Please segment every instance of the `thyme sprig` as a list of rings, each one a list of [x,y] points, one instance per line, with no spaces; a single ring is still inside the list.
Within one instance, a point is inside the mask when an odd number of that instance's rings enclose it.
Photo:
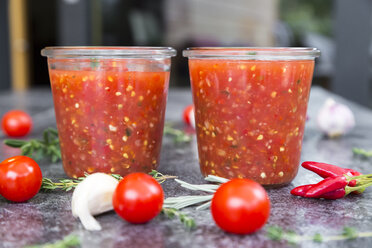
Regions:
[[[48,178],[43,178],[42,181],[41,190],[47,191],[52,190],[60,189],[64,191],[69,191],[73,189],[89,175],[88,173],[84,173],[84,176],[76,179],[59,179],[55,182]],[[155,170],[152,170],[149,174],[160,183],[164,183],[163,182],[168,179],[173,179],[177,178],[176,176],[166,175],[163,174]],[[123,178],[121,175],[117,174],[109,174],[113,177],[119,181]]]
[[[78,236],[73,234],[71,234],[66,236],[61,240],[59,240],[53,243],[49,243],[41,245],[37,245],[27,246],[24,248],[67,248],[80,246],[80,240]]]
[[[58,179],[58,182],[53,182],[51,179],[47,178],[43,178],[42,181],[41,190],[46,191],[60,189],[67,192],[71,190],[76,187],[79,183],[85,179],[85,177],[80,177],[77,179]]]
[[[363,157],[370,158],[368,157],[372,157],[372,150],[367,151],[367,150],[360,148],[353,148],[352,150],[354,154],[355,155],[359,155]]]
[[[187,134],[183,131],[178,129],[176,129],[172,127],[168,124],[167,123],[164,127],[164,135],[174,136],[173,137],[174,144],[175,142],[176,144],[183,143],[187,143],[191,141],[191,135]]]
[[[162,211],[163,214],[170,219],[176,218],[177,216],[180,221],[186,228],[190,230],[196,227],[196,224],[193,218],[190,217],[178,210],[173,208],[163,208]]]
[[[61,159],[61,154],[59,142],[58,133],[56,129],[52,128],[48,128],[43,131],[43,139],[32,139],[28,141],[13,139],[8,139],[4,140],[5,144],[11,147],[20,148],[21,150],[21,155],[28,156],[34,158],[35,160],[39,160],[44,158],[48,158],[54,163]]]
[[[266,232],[266,236],[270,239],[276,241],[285,241],[291,244],[296,244],[301,242],[310,241],[318,243],[326,242],[330,241],[351,240],[358,238],[368,237],[372,237],[372,232],[357,232],[356,228],[348,227],[344,227],[340,235],[324,236],[319,233],[310,236],[308,235],[301,235],[291,230],[285,230],[278,226],[269,226]]]
[[[156,170],[152,170],[149,174],[150,175],[160,183],[160,184],[164,182],[169,179],[177,179],[177,176],[167,175],[165,175],[161,173]]]

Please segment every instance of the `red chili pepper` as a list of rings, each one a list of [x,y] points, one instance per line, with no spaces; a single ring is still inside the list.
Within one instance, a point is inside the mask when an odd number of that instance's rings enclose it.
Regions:
[[[302,185],[295,188],[290,191],[291,194],[296,196],[300,196],[304,197],[307,191],[312,188],[315,184],[309,184],[307,185]]]
[[[368,187],[372,186],[372,174],[365,175],[355,176],[353,181],[357,182],[357,186],[348,186],[350,178],[347,175],[333,176],[326,178],[316,184],[312,184],[299,186],[291,190],[291,194],[308,198],[338,199],[343,197],[351,193],[361,193]]]
[[[361,175],[363,174],[359,172],[352,169],[347,168],[343,168],[335,165],[325,163],[321,163],[312,161],[306,161],[302,163],[302,167],[309,170],[314,172],[320,176],[324,178],[330,177],[333,176],[345,175],[346,174],[350,176],[356,176]]]
[[[305,194],[305,197],[314,198],[318,198],[327,193],[335,191],[339,189],[344,189],[345,191],[345,187],[349,184],[345,176],[337,176],[335,177],[329,177],[312,186]]]
[[[342,189],[338,189],[321,195],[319,197],[315,197],[318,198],[330,199],[332,200],[342,198],[345,196],[345,190],[343,187]],[[295,188],[291,190],[291,194],[296,196],[307,197],[305,196],[307,192],[308,191],[316,184],[311,184],[307,185],[302,185]]]
[[[339,199],[344,197],[346,193],[345,190],[345,188],[341,188],[339,189],[338,189],[334,191],[328,192],[320,196],[319,198],[329,199],[332,200]]]
[[[312,171],[320,176],[324,178],[335,176],[345,175],[352,176],[358,176],[363,174],[355,170],[347,168],[343,168],[335,165],[325,163],[321,163],[312,161],[306,161],[302,163],[302,167],[311,171]],[[356,180],[353,180],[349,182],[349,186],[353,187],[354,186],[356,185]]]

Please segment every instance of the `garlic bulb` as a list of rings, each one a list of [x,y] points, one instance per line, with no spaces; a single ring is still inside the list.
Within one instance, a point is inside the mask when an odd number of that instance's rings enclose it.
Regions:
[[[78,217],[82,223],[85,229],[92,231],[97,230],[102,230],[100,225],[93,216],[109,211],[113,209],[112,202],[112,197],[118,183],[118,180],[109,175],[102,173],[95,173],[88,176],[80,183],[77,186],[73,193],[72,200],[72,213],[74,217]]]
[[[319,111],[318,113],[317,120],[318,127],[329,137],[335,137],[343,135],[350,131],[355,125],[355,119],[353,114],[349,107],[345,105],[336,102],[330,98],[326,100],[326,101]]]

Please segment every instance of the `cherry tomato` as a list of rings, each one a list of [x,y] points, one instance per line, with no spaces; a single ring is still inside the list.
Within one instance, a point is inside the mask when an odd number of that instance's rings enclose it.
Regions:
[[[184,109],[183,114],[183,119],[186,124],[194,128],[195,128],[195,122],[194,111],[194,107],[193,105],[189,105]]]
[[[264,226],[268,219],[270,212],[270,201],[264,188],[260,184],[248,179],[234,179],[221,185],[214,194],[211,205],[211,209],[212,215],[216,223],[219,227],[227,232],[238,234],[246,234],[254,232]]]
[[[39,165],[32,159],[28,157],[24,156],[16,156],[7,159],[0,163],[0,194],[5,198],[11,201],[18,202],[22,202],[26,201],[30,199],[37,194],[41,186],[42,182],[42,174]]]
[[[25,112],[20,110],[13,110],[8,112],[3,116],[2,121],[2,128],[5,134],[12,137],[19,137],[27,135],[30,131],[32,127],[32,120],[30,116]]]
[[[161,186],[154,178],[144,173],[133,173],[124,177],[119,183],[113,195],[113,207],[117,214],[128,222],[136,224],[145,223],[149,221],[159,214],[162,208],[164,198],[164,194]]]

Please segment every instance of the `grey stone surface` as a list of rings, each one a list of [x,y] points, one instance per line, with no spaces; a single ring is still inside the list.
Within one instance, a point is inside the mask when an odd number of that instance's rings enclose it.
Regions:
[[[265,236],[265,228],[251,235],[240,236],[223,233],[214,223],[208,210],[200,211],[190,208],[183,210],[194,218],[198,226],[196,230],[189,232],[175,219],[169,220],[160,215],[146,225],[131,225],[122,220],[113,211],[97,217],[104,229],[100,232],[89,232],[84,230],[78,220],[73,218],[70,207],[71,192],[54,191],[46,193],[42,192],[26,203],[11,203],[0,197],[0,247],[21,247],[25,245],[46,243],[59,239],[70,233],[77,233],[81,238],[83,247],[193,247],[287,247],[289,244],[270,241]],[[372,148],[372,111],[333,95],[319,88],[312,88],[308,111],[310,119],[307,123],[302,154],[302,161],[309,160],[328,162],[359,170],[364,173],[372,172],[372,159],[366,160],[352,156],[352,147]],[[272,205],[271,214],[268,225],[276,225],[310,235],[318,232],[325,235],[333,235],[339,233],[343,226],[350,226],[362,231],[372,231],[372,188],[358,196],[352,195],[336,201],[306,199],[294,197],[289,194],[290,189],[301,184],[317,182],[318,177],[300,168],[298,175],[290,185],[282,188],[268,190]],[[39,137],[44,128],[55,125],[51,93],[47,90],[35,90],[22,95],[7,93],[0,94],[0,115],[13,108],[20,108],[28,110],[34,119],[34,131],[30,137]],[[190,144],[174,145],[171,139],[165,138],[163,144],[161,163],[159,171],[166,174],[177,175],[180,179],[195,183],[202,183],[203,179],[199,171],[195,137]],[[318,110],[329,95],[351,107],[356,116],[357,126],[351,133],[339,139],[333,140],[326,139],[316,128],[315,118]],[[182,128],[181,118],[182,108],[192,101],[190,92],[185,90],[171,90],[169,97],[166,119]],[[371,247],[371,238],[349,241],[330,242],[326,244],[302,243],[298,247]],[[66,177],[60,163],[52,164],[45,161],[40,163],[44,176],[55,179]],[[166,181],[163,185],[166,196],[186,195],[194,193],[179,187],[174,181]],[[17,149],[9,148],[1,144],[0,156],[1,160],[19,153]],[[1,133],[0,142],[5,138]]]

